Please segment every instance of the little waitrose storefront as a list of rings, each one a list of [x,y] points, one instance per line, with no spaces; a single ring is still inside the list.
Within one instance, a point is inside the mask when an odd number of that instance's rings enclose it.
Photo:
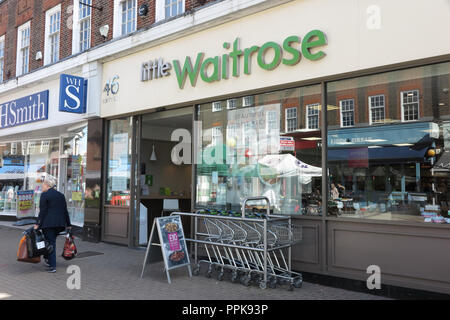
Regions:
[[[445,253],[450,245],[449,202],[447,189],[450,185],[447,155],[449,150],[447,130],[450,122],[448,83],[450,46],[436,38],[428,21],[437,21],[437,28],[448,29],[448,22],[433,19],[435,13],[445,9],[445,2],[436,2],[433,8],[403,1],[376,6],[383,12],[382,28],[373,27],[369,5],[328,1],[293,1],[286,4],[222,24],[103,63],[102,117],[107,119],[103,203],[102,240],[135,246],[146,245],[153,218],[173,209],[192,211],[203,208],[239,211],[244,198],[251,196],[268,196],[273,213],[291,215],[303,226],[303,241],[293,249],[293,267],[297,270],[362,280],[368,277],[367,268],[374,265],[381,268],[382,283],[432,291],[450,293],[449,258]],[[403,32],[397,25],[408,25],[407,15],[419,12],[422,17],[412,32]],[[404,44],[419,38],[425,41],[418,47],[406,49]],[[390,54],[380,54],[381,48],[389,48]],[[268,21],[276,22],[274,27],[266,28]],[[405,14],[391,16],[400,11]]]

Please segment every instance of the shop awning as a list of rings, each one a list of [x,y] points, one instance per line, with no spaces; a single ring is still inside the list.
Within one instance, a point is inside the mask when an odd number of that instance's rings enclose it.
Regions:
[[[401,144],[408,144],[416,149],[422,149],[431,144],[433,140],[439,138],[439,127],[436,123],[430,122],[416,122],[414,123],[406,123],[385,125],[365,127],[356,127],[333,130],[329,130],[328,135],[328,148],[336,149],[341,148],[366,147],[372,146],[377,147],[395,146]]]
[[[392,160],[396,161],[407,160],[411,161],[415,160],[422,161],[428,148],[427,147],[417,150],[410,147],[396,147],[386,146],[388,147],[367,148],[356,148],[328,149],[328,161],[350,162],[363,161],[385,161]],[[366,152],[355,152],[360,150],[362,151]]]

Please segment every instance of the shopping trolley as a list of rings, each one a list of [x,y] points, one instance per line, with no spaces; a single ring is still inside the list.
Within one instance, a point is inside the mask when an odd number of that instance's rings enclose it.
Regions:
[[[295,224],[290,216],[276,215],[270,215],[270,203],[267,197],[249,197],[243,201],[241,214],[231,213],[226,211],[214,212],[202,210],[192,213],[175,212],[171,215],[184,215],[193,217],[194,238],[185,240],[194,243],[194,260],[196,265],[193,271],[193,275],[199,275],[202,263],[207,265],[206,277],[211,277],[214,269],[218,271],[217,280],[223,280],[226,270],[230,271],[232,283],[238,281],[247,286],[253,281],[259,284],[260,288],[264,289],[268,286],[273,288],[279,285],[287,284],[290,290],[301,287],[303,282],[302,275],[291,270],[291,247],[302,240],[302,230],[301,225]],[[265,214],[246,214],[246,202],[254,200],[265,200],[267,204],[267,210]],[[205,258],[200,259],[199,251],[203,249]]]

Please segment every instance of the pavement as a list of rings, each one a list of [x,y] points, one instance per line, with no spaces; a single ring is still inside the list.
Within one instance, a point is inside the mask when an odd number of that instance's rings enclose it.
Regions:
[[[168,285],[162,263],[147,265],[143,278],[140,278],[145,251],[102,242],[94,243],[75,238],[79,256],[72,260],[66,261],[61,256],[64,240],[63,235],[57,238],[57,272],[52,274],[45,272],[44,263],[33,264],[16,261],[16,253],[23,229],[30,227],[13,227],[9,222],[1,222],[0,227],[0,299],[21,300],[34,300],[38,299],[65,300],[69,299],[82,300],[239,300],[243,299],[259,301],[264,300],[378,300],[386,298],[378,296],[305,282],[302,287],[289,291],[284,287],[261,289],[255,284],[247,287],[239,283],[232,283],[227,277],[222,281],[218,281],[214,276],[210,278],[205,277],[205,265],[198,276],[189,277],[187,268],[181,268],[170,271],[172,284]],[[79,290],[76,287],[73,270],[79,268],[80,273]]]

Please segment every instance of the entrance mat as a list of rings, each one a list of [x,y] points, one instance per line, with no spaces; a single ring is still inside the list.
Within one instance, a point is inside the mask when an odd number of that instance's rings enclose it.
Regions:
[[[93,256],[99,255],[103,255],[105,253],[93,251],[86,251],[84,252],[78,253],[76,256],[76,258],[83,258]]]

